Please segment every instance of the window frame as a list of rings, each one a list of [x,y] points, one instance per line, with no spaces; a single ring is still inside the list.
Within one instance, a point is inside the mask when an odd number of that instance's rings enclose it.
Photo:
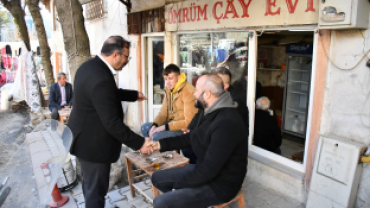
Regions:
[[[108,16],[108,0],[96,0],[92,1],[83,5],[82,4],[83,10],[83,15],[86,21],[92,21],[100,19],[105,18]],[[97,15],[92,18],[90,16],[88,19],[87,15],[88,9],[87,10],[88,5],[99,1],[101,2],[101,10],[102,12],[100,16]],[[90,7],[89,10],[91,10]]]
[[[312,31],[314,36],[313,39],[312,67],[310,84],[309,103],[306,137],[305,144],[304,159],[302,164],[299,163],[256,146],[251,143],[253,142],[249,139],[249,148],[248,157],[269,166],[281,171],[295,178],[302,179],[305,177],[308,151],[312,151],[309,149],[311,130],[313,106],[314,88],[316,69],[318,40],[317,25],[307,25],[303,26],[296,26],[278,27],[245,29],[231,30],[213,30],[191,31],[180,31],[174,32],[175,43],[173,46],[173,56],[174,63],[179,64],[180,57],[179,52],[180,40],[179,35],[186,34],[221,32],[253,32],[253,38],[249,37],[248,44],[249,44],[248,53],[248,79],[252,78],[252,82],[248,82],[248,94],[246,103],[249,110],[249,138],[252,138],[254,133],[254,127],[255,93],[256,87],[253,81],[256,81],[257,67],[258,37],[261,32],[259,31],[272,31],[276,30],[293,31]],[[254,52],[251,52],[253,48]]]

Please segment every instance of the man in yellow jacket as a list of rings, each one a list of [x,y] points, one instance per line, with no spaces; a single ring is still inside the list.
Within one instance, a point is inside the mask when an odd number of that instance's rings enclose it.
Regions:
[[[165,87],[166,93],[160,111],[156,117],[153,122],[146,123],[141,126],[141,131],[144,137],[151,137],[152,139],[157,141],[163,138],[178,136],[183,134],[182,129],[186,129],[189,124],[198,110],[194,105],[196,100],[197,99],[193,96],[195,89],[193,85],[186,81],[186,76],[184,73],[180,73],[180,69],[174,64],[170,64],[163,70],[163,74],[165,82]]]

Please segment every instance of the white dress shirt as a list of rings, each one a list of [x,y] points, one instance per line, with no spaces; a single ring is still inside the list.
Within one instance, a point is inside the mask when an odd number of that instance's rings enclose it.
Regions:
[[[114,77],[116,84],[117,88],[118,86],[118,78],[116,70],[100,55],[97,55],[108,67],[112,73]]]
[[[65,86],[61,86],[59,82],[58,83],[60,89],[61,97],[61,101],[60,105],[62,106],[67,104],[66,99],[65,90]]]

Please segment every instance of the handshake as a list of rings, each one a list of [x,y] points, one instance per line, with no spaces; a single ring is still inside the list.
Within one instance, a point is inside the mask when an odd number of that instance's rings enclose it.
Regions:
[[[159,127],[157,127],[157,129],[154,125],[149,132],[149,135],[150,137],[145,138],[145,141],[143,145],[140,149],[139,151],[140,153],[147,154],[153,152],[157,150],[160,150],[160,145],[159,141],[153,141],[152,139],[152,135],[158,131],[156,130],[160,130],[158,132],[165,130],[160,128],[163,126]],[[185,135],[191,131],[188,129],[181,129]]]
[[[160,150],[160,145],[159,141],[154,141],[150,138],[148,137],[144,139],[146,140],[145,141],[143,145],[140,149],[139,152],[145,154],[146,154],[156,151],[156,150]]]

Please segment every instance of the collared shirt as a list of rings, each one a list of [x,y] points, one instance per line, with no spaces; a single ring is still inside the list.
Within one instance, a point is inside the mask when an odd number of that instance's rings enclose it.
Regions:
[[[61,97],[61,101],[60,105],[62,106],[67,104],[66,99],[65,90],[65,86],[61,86],[59,82],[58,83],[60,89]]]
[[[97,55],[108,67],[113,75],[116,83],[117,88],[118,86],[118,78],[116,70],[100,55]]]

